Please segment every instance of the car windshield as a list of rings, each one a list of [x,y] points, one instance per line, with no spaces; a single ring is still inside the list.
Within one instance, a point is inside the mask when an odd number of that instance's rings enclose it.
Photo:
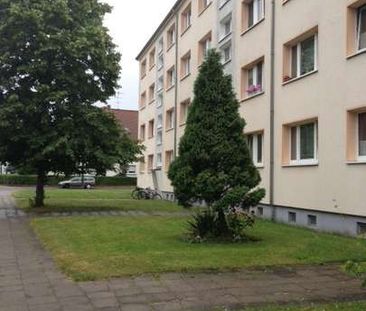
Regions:
[[[81,181],[81,178],[77,177],[71,179],[72,182],[76,182]]]

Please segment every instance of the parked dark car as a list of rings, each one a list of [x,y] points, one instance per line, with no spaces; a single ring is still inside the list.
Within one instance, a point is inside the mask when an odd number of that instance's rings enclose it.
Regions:
[[[84,176],[84,180],[82,177],[74,177],[69,180],[63,181],[58,184],[60,188],[67,189],[73,188],[88,189],[95,187],[96,181],[95,183],[95,178],[90,176]]]

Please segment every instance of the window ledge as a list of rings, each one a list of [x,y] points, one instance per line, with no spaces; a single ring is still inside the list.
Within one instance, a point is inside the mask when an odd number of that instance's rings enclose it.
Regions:
[[[149,67],[149,71],[151,71],[155,66],[155,64],[153,64],[153,65]]]
[[[311,161],[313,162],[302,163],[302,162],[286,164],[284,164],[281,166],[285,168],[298,167],[310,167],[319,166],[319,161]]]
[[[152,99],[149,103],[149,105],[153,104],[155,101],[155,99]]]
[[[228,32],[230,33],[224,35],[223,37],[219,39],[218,43],[220,44],[227,39],[232,35],[232,31]]]
[[[166,92],[167,92],[174,88],[175,85],[174,84],[166,88]]]
[[[181,34],[181,38],[186,32],[189,32],[187,31],[191,28],[192,24],[191,24],[183,30]]]
[[[219,6],[219,10],[220,10],[226,6],[226,4],[230,1],[228,0],[227,0]]]
[[[146,103],[144,106],[140,107],[140,111],[144,110],[146,107]]]
[[[180,127],[184,127],[186,124],[186,122],[182,122],[184,123],[180,123]]]
[[[180,81],[183,81],[191,75],[191,73],[189,73],[187,74],[182,77],[181,77]]]
[[[212,4],[212,0],[208,5],[199,12],[198,16],[201,16]]]
[[[246,29],[247,30],[242,31],[241,36],[243,36],[249,32],[253,29],[257,27],[257,25],[261,24],[265,19],[265,17],[262,17],[258,22]]]
[[[263,91],[258,93],[257,93],[253,95],[249,96],[245,98],[240,101],[242,103],[250,100],[265,94],[265,92]]]
[[[225,66],[231,62],[232,61],[231,57],[230,59],[225,61],[225,62],[222,63],[223,66]]]
[[[287,4],[290,0],[284,0],[282,4],[283,5]]]
[[[167,52],[169,52],[175,44],[176,43],[173,43],[169,45],[167,49]]]
[[[174,127],[167,129],[166,132],[170,132],[173,131]]]
[[[257,168],[258,169],[264,169],[264,164],[259,164],[254,166]]]
[[[285,86],[292,83],[307,77],[314,74],[318,73],[317,69],[310,72],[295,78],[293,78],[289,80],[282,83],[282,86]]]
[[[146,77],[146,73],[144,74],[139,78],[142,80]]]
[[[359,50],[356,52],[352,54],[347,56],[347,58],[348,60],[354,58],[358,56],[366,53],[366,49],[362,49],[360,50]]]
[[[347,161],[346,164],[349,165],[366,165],[366,160],[357,160],[353,161]]]
[[[162,65],[157,68],[158,71],[162,70],[164,66]]]

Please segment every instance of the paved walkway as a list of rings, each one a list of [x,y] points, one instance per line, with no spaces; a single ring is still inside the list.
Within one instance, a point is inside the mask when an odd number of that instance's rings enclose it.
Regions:
[[[30,228],[27,217],[10,217],[0,220],[0,311],[98,311],[134,311],[157,310],[161,311],[188,310],[211,310],[215,307],[226,307],[234,309],[238,307],[276,303],[366,299],[366,290],[360,288],[360,282],[346,276],[334,265],[319,267],[299,267],[291,269],[277,269],[269,271],[244,271],[221,273],[182,274],[178,273],[163,274],[158,278],[149,275],[133,278],[123,278],[107,281],[76,283],[69,280],[56,269],[51,257],[42,247]],[[1,202],[7,202],[7,209],[15,208],[11,201],[2,198]],[[0,190],[1,196],[10,195],[7,191]]]

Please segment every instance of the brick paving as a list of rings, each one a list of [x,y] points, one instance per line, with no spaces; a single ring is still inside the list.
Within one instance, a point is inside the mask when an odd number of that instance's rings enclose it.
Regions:
[[[366,299],[366,290],[361,288],[359,281],[350,278],[341,272],[336,265],[313,267],[278,268],[271,270],[245,270],[233,272],[217,273],[175,273],[163,274],[157,277],[146,275],[133,278],[123,278],[94,282],[76,283],[68,279],[57,270],[50,255],[43,249],[29,226],[29,218],[12,216],[0,220],[0,311],[52,311],[57,310],[68,311],[103,311],[129,311],[211,310],[215,307],[226,307],[230,309],[254,305],[333,301]],[[14,209],[13,201],[2,198],[3,209]],[[0,195],[7,196],[11,193],[0,189]]]

